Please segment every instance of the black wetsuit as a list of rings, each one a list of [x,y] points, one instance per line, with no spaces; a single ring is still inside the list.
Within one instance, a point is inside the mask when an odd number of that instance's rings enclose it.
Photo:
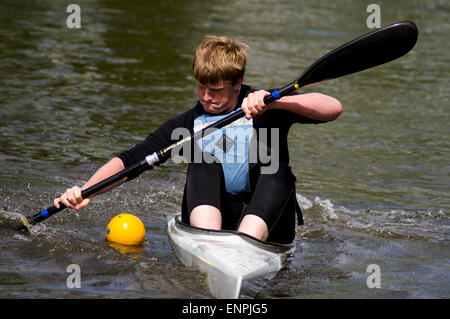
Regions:
[[[247,125],[253,126],[253,133],[246,144],[250,149],[260,151],[272,158],[272,162],[262,161],[258,155],[244,164],[246,184],[241,189],[234,187],[230,179],[234,166],[229,167],[219,161],[213,162],[195,161],[190,157],[182,205],[182,219],[185,223],[189,223],[189,215],[194,208],[199,205],[210,205],[220,209],[222,216],[222,229],[236,230],[242,218],[247,214],[253,214],[258,216],[266,222],[269,232],[267,241],[279,243],[291,243],[295,237],[295,213],[297,212],[299,226],[303,223],[301,212],[296,199],[295,184],[295,178],[289,166],[289,155],[287,139],[290,127],[293,123],[316,124],[323,122],[298,115],[285,110],[270,109],[255,117]],[[126,167],[142,159],[146,156],[177,142],[171,139],[173,131],[178,128],[185,128],[192,134],[197,123],[201,118],[215,119],[205,111],[198,101],[193,108],[169,120],[149,135],[145,140],[119,155]],[[219,135],[220,141],[212,139],[214,150],[220,149],[220,153],[212,154],[212,158],[225,157],[229,149],[233,149],[233,139],[230,140],[231,147],[226,146],[227,132],[225,127]],[[255,91],[248,86],[242,85],[236,109],[240,107],[242,101],[249,93]],[[273,158],[277,161],[276,165],[277,170],[268,174],[263,171],[273,165]],[[192,155],[203,151],[196,142],[192,146]],[[278,137],[275,141],[276,145],[272,145],[272,136],[275,132]],[[242,163],[237,166],[243,167]],[[127,179],[136,178],[131,176]]]

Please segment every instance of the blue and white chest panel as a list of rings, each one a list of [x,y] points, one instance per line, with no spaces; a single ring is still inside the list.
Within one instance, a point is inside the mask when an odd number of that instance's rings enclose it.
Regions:
[[[226,191],[232,194],[236,194],[249,191],[249,154],[250,142],[254,134],[253,125],[253,119],[248,120],[244,117],[228,125],[211,133],[196,141],[203,152],[203,160],[206,162],[212,162],[213,158],[207,158],[210,154],[219,160],[222,165],[225,179]],[[204,114],[194,119],[194,133],[219,120],[230,114],[216,116]]]

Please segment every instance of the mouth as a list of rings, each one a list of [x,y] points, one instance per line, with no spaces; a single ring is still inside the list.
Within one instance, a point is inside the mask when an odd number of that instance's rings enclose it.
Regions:
[[[204,102],[202,103],[204,107],[210,109],[219,110],[223,107],[222,106],[217,104],[213,102]]]

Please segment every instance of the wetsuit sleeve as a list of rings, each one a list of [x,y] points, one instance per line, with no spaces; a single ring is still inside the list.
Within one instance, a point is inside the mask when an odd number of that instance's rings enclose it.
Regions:
[[[173,129],[184,127],[192,131],[193,121],[193,112],[191,110],[167,121],[145,138],[145,140],[137,144],[129,150],[123,152],[118,156],[122,161],[125,167],[127,167],[143,159],[148,155],[167,147],[176,142],[177,141],[171,139]],[[142,172],[136,174],[128,177],[128,180],[134,179]]]

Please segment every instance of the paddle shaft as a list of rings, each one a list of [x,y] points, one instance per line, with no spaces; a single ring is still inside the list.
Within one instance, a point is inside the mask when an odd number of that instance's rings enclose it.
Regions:
[[[264,98],[264,104],[269,104],[280,98],[289,94],[303,86],[340,77],[386,63],[402,56],[411,50],[416,43],[418,34],[416,26],[412,22],[406,21],[393,24],[373,31],[359,37],[341,46],[325,55],[309,67],[299,78],[278,90],[274,91]],[[82,191],[82,198],[90,197],[111,185],[129,176],[152,168],[169,158],[173,148],[183,145],[199,137],[230,124],[244,115],[244,111],[239,110],[208,126],[188,137],[162,150],[149,155],[143,160],[130,166],[106,179]],[[42,221],[66,208],[62,203],[59,208],[52,206],[34,215],[27,217],[31,225]]]
[[[200,136],[204,136],[211,133],[214,129],[218,129],[227,125],[242,117],[244,114],[241,109],[227,117],[226,117],[219,121],[215,122],[190,136],[160,151],[154,153],[148,156],[144,159],[95,184],[88,188],[83,190],[81,194],[82,198],[88,198],[101,191],[107,187],[133,174],[137,174],[146,170],[151,169],[170,157],[171,150],[176,147],[180,147]],[[32,216],[28,216],[27,218],[30,224],[35,224],[42,221],[59,212],[67,208],[68,207],[60,202],[59,208],[53,205]],[[266,104],[268,104],[269,96],[267,96],[265,100]]]

